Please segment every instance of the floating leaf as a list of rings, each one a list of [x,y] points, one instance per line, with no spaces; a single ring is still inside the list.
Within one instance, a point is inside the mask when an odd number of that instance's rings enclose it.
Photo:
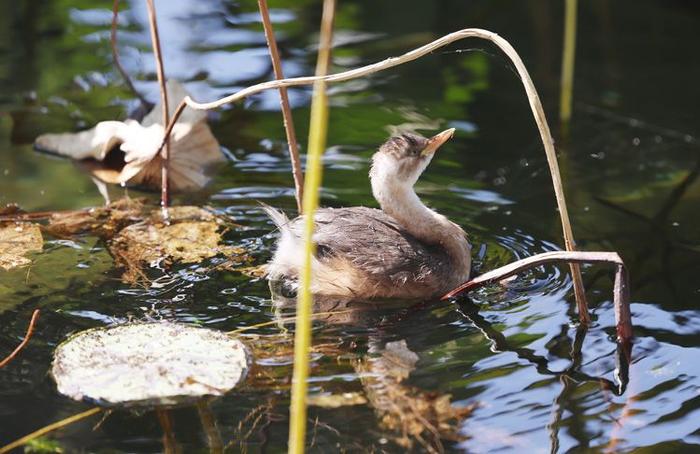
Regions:
[[[107,328],[99,328],[83,331],[71,337],[56,348],[51,373],[56,382],[60,393],[77,400],[86,400],[106,406],[146,406],[179,405],[208,396],[221,396],[236,386],[245,375],[248,365],[246,349],[240,341],[218,331],[171,323],[140,323]]]
[[[40,150],[64,156],[78,161],[98,179],[108,183],[118,183],[155,188],[159,188],[161,183],[161,158],[158,151],[164,135],[164,127],[162,123],[162,107],[159,103],[140,123],[134,120],[100,122],[94,128],[77,133],[45,134],[35,139],[35,147]],[[204,112],[186,108],[170,135],[169,186],[175,191],[200,189],[211,180],[207,174],[211,167],[224,160],[219,144],[208,126]],[[168,81],[167,86],[170,111],[174,111],[178,103],[188,95],[183,86],[175,81]]]
[[[45,228],[47,232],[54,236],[61,237],[71,236],[85,233],[89,233],[105,239],[110,239],[126,226],[143,220],[146,212],[146,206],[143,199],[136,199],[124,198],[102,207],[97,207],[84,210],[51,213],[48,224]]]
[[[210,212],[200,208],[199,207],[173,207],[169,209],[170,218],[167,223],[161,218],[159,213],[153,214],[142,222],[130,225],[121,230],[109,243],[109,248],[118,265],[126,268],[122,278],[127,282],[138,282],[144,279],[143,267],[152,263],[163,262],[167,265],[175,262],[186,263],[197,263],[220,254],[228,257],[230,261],[245,262],[248,258],[244,249],[222,244],[222,234],[225,229],[222,220]]]
[[[43,238],[39,226],[35,224],[22,222],[13,222],[0,225],[0,268],[7,270],[20,266],[28,265],[32,261],[25,256],[28,252],[41,251],[43,247]]]

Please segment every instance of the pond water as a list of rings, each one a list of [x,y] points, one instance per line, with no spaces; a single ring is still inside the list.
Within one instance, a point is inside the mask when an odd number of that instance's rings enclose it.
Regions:
[[[383,379],[372,367],[390,342],[403,342],[419,359],[401,386],[415,395],[450,395],[454,406],[476,406],[471,415],[459,423],[459,440],[442,440],[446,451],[584,452],[690,452],[700,445],[700,333],[700,280],[698,110],[700,67],[695,46],[700,25],[700,7],[693,1],[591,1],[580,4],[573,115],[568,136],[557,126],[563,1],[379,2],[339,1],[333,72],[344,70],[405,52],[446,33],[467,27],[489,28],[509,40],[520,53],[534,79],[555,135],[575,234],[582,250],[617,250],[629,266],[635,339],[625,392],[604,384],[617,382],[611,269],[595,266],[582,270],[594,323],[587,331],[578,326],[568,268],[544,267],[522,275],[506,289],[488,288],[457,301],[428,303],[410,311],[383,310],[358,320],[324,321],[315,324],[311,394],[367,393],[368,376]],[[367,178],[368,159],[392,126],[414,124],[426,134],[449,127],[458,128],[454,139],[444,146],[416,187],[424,201],[469,231],[478,268],[484,271],[525,256],[562,247],[559,221],[542,147],[521,86],[510,64],[493,46],[472,40],[459,42],[414,63],[364,79],[333,86],[322,201],[327,206],[374,205]],[[171,319],[227,331],[276,319],[266,281],[233,272],[207,271],[207,264],[148,271],[155,285],[145,288],[124,284],[103,242],[88,235],[70,240],[50,237],[30,267],[0,273],[0,358],[20,342],[34,308],[42,310],[33,338],[22,354],[0,373],[0,445],[91,406],[60,396],[48,374],[53,348],[72,332],[132,320]],[[34,152],[31,143],[39,133],[82,129],[100,120],[122,118],[137,105],[111,64],[108,1],[3,2],[0,31],[0,204],[15,203],[29,211],[75,209],[104,203],[91,179],[70,162]],[[232,159],[204,192],[174,197],[177,204],[206,204],[235,219],[241,227],[227,234],[227,242],[249,248],[257,265],[268,260],[275,236],[257,201],[294,211],[293,187],[276,92],[267,92],[212,115],[213,131]],[[183,81],[198,100],[210,100],[273,76],[254,1],[157,1],[166,74]],[[233,451],[285,451],[287,438],[291,341],[275,325],[251,330],[280,352],[256,364],[263,376],[210,405],[225,444]],[[309,439],[313,452],[405,450],[368,403],[331,409],[310,407]],[[48,436],[69,452],[160,452],[162,432],[154,413],[114,412],[93,430],[100,417],[84,420]],[[320,10],[319,1],[270,1],[287,77],[313,73]],[[154,102],[158,97],[144,1],[125,2],[120,19],[120,53],[139,90]],[[193,407],[173,410],[174,436],[184,452],[205,451],[208,438]],[[309,88],[290,90],[298,134],[304,147],[308,121]],[[113,198],[122,197],[123,189],[111,188]],[[131,197],[156,195],[129,190]]]

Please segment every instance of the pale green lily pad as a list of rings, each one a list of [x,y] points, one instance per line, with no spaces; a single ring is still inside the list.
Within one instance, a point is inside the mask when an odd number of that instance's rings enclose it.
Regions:
[[[163,322],[159,323],[139,323],[106,328],[99,328],[83,331],[71,337],[56,348],[51,372],[60,393],[77,400],[89,401],[104,406],[169,406],[186,404],[208,396],[221,396],[235,387],[245,376],[248,367],[247,352],[242,342],[222,332],[180,324]]]

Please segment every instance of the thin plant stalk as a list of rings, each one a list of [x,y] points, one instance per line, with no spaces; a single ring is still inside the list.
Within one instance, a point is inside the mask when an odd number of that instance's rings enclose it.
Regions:
[[[111,49],[113,57],[113,61],[117,69],[120,73],[126,85],[140,101],[143,105],[147,106],[151,104],[137,91],[124,67],[121,64],[117,44],[117,30],[119,7],[119,0],[114,0],[113,4],[112,15],[110,38]]]
[[[150,33],[154,55],[156,62],[156,69],[158,81],[160,89],[164,129],[169,123],[169,109],[165,75],[162,55],[158,31],[154,0],[146,0],[148,11],[150,29]],[[169,204],[169,183],[168,179],[169,157],[169,147],[168,143],[169,133],[164,136],[164,145],[161,152],[161,206],[166,211]]]
[[[0,454],[8,453],[24,445],[37,438],[45,435],[53,431],[60,429],[73,423],[104,411],[99,407],[94,407],[86,411],[76,414],[54,423],[48,425],[21,438],[16,440],[11,443],[0,448]]]
[[[218,454],[223,453],[224,448],[219,429],[216,423],[216,419],[211,409],[209,402],[205,401],[200,401],[196,404],[201,424],[207,439],[207,445],[211,454]]]
[[[156,409],[156,414],[163,431],[162,441],[163,445],[163,452],[166,454],[175,454],[178,452],[172,419],[168,409]]]
[[[443,296],[442,300],[448,299],[477,288],[492,284],[531,268],[540,266],[544,264],[557,262],[580,263],[602,263],[613,264],[616,268],[613,294],[614,292],[614,307],[618,342],[626,346],[630,344],[633,334],[629,298],[629,279],[624,263],[617,253],[611,252],[554,251],[535,255],[506,265],[482,274],[460,285]]]
[[[563,51],[561,74],[560,115],[560,121],[563,130],[567,132],[572,113],[573,86],[576,40],[577,14],[577,0],[565,0],[565,17],[564,28]]]
[[[4,359],[0,363],[0,369],[6,366],[9,362],[13,360],[26,345],[29,341],[33,333],[35,324],[41,310],[35,309],[30,320],[25,336],[21,343]]]
[[[492,42],[502,50],[513,62],[525,89],[531,109],[535,119],[545,151],[551,176],[562,227],[566,251],[575,251],[576,247],[567,207],[553,140],[540,99],[524,64],[515,50],[506,40],[494,33],[483,29],[470,28],[451,33],[398,57],[392,57],[370,65],[339,73],[326,76],[309,76],[270,81],[251,86],[213,102],[199,103],[187,96],[178,106],[164,136],[168,137],[176,121],[186,106],[199,110],[211,110],[242,99],[265,90],[313,84],[318,81],[323,81],[328,83],[341,82],[370,75],[420,58],[456,41],[468,38],[479,38]],[[572,262],[570,266],[573,280],[574,290],[580,321],[584,324],[590,323],[584,288],[578,264]]]
[[[314,216],[319,203],[319,191],[322,179],[322,155],[325,150],[328,121],[328,103],[326,89],[326,83],[319,79],[314,85],[313,95],[311,107],[307,162],[307,175],[305,181],[303,208],[305,215],[303,240],[304,246],[303,266],[297,303],[294,349],[294,361],[290,415],[288,450],[291,454],[302,454],[305,450],[305,443],[307,412],[307,382],[309,371],[309,353],[311,342],[311,322],[313,301],[311,291],[312,269],[312,258],[315,252],[315,245],[312,238],[314,229]],[[335,6],[335,0],[324,0],[316,70],[316,76],[325,76],[329,69]]]
[[[303,199],[303,175],[296,134],[287,91],[285,87],[279,87],[280,103],[292,167],[292,171],[295,187],[295,197],[299,214],[303,213],[302,201]],[[270,18],[267,0],[258,0],[259,8],[272,63],[274,75],[277,80],[284,79],[281,62],[272,24]]]

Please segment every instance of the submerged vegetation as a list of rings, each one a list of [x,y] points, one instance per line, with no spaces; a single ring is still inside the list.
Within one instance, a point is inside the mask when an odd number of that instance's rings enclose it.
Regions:
[[[291,24],[276,34],[272,25],[285,15],[262,0],[256,2],[273,80],[254,78],[215,93],[217,101],[201,102],[170,75],[169,42],[159,38],[157,2],[143,1],[154,61],[149,76],[157,82],[159,103],[149,103],[141,82],[134,83],[119,51],[120,1],[114,0],[111,16],[111,72],[119,71],[129,92],[132,118],[82,122],[78,132],[43,133],[32,139],[37,150],[68,158],[93,179],[107,204],[64,210],[34,204],[27,212],[14,203],[0,209],[0,272],[13,277],[17,292],[0,280],[0,293],[15,299],[43,287],[31,274],[62,279],[53,262],[40,263],[56,249],[73,250],[79,270],[65,290],[22,298],[34,311],[22,339],[16,338],[0,366],[10,382],[26,380],[17,364],[32,361],[32,375],[51,369],[51,391],[97,407],[87,409],[58,401],[69,410],[51,413],[45,427],[21,436],[46,418],[21,425],[21,433],[4,434],[0,454],[20,447],[41,452],[62,452],[62,437],[55,433],[101,414],[94,430],[115,430],[118,449],[132,450],[131,429],[143,422],[153,449],[176,452],[206,445],[212,453],[266,446],[270,442],[296,453],[311,449],[439,452],[476,443],[476,450],[520,446],[523,422],[510,421],[512,435],[487,430],[492,399],[506,399],[508,408],[520,408],[522,395],[561,385],[552,405],[522,406],[524,413],[495,410],[491,417],[545,411],[552,415],[546,428],[552,452],[560,451],[565,412],[589,414],[568,406],[577,392],[605,401],[594,410],[617,424],[608,439],[595,448],[614,450],[627,443],[621,434],[645,393],[631,377],[631,368],[643,373],[654,348],[643,337],[633,352],[633,310],[629,295],[647,276],[634,280],[638,261],[623,260],[615,250],[615,241],[585,241],[585,251],[577,251],[572,224],[586,221],[580,215],[571,220],[564,190],[572,169],[567,142],[556,150],[543,105],[527,68],[511,41],[481,28],[464,28],[437,38],[420,36],[397,47],[396,57],[355,60],[343,54],[343,40],[363,38],[346,34],[347,20],[334,0],[325,0],[312,8],[320,24],[310,56],[316,56],[315,75],[284,77],[283,66],[290,53],[276,39],[286,40]],[[481,176],[462,184],[460,160],[447,158],[441,170],[452,177],[443,199],[432,182],[425,185],[433,203],[458,213],[457,199],[487,200],[499,219],[490,230],[461,216],[459,223],[474,232],[473,277],[435,301],[358,301],[311,294],[315,214],[324,191],[323,169],[358,170],[347,149],[327,140],[336,108],[347,118],[367,113],[343,111],[343,103],[373,104],[374,94],[366,78],[392,68],[401,73],[404,64],[466,50],[446,51],[467,38],[488,42],[506,56],[508,67],[522,84],[541,142],[545,158],[518,157],[521,172],[533,180],[548,170],[565,250],[521,231],[513,200],[474,184]],[[263,224],[258,200],[270,197],[257,175],[239,184],[229,167],[246,165],[251,153],[231,147],[222,130],[244,128],[250,111],[266,92],[278,92],[283,122],[266,117],[260,122],[263,140],[251,147],[270,150],[249,172],[272,173],[278,192],[295,201],[298,213],[305,213],[303,270],[297,288],[266,286],[264,264],[270,253],[269,224]],[[430,109],[407,108],[399,117],[407,122],[400,128],[390,107],[373,106],[373,123],[395,130],[449,125],[466,134],[475,126],[462,113],[438,106],[455,102],[445,98]],[[577,1],[567,1],[559,103],[561,130],[567,140],[571,137]],[[697,167],[679,176],[671,198],[648,223],[657,231],[698,176]],[[474,95],[450,66],[451,95],[466,105]],[[512,380],[501,394],[489,389],[488,381],[533,372],[536,380]],[[196,415],[199,441],[182,441],[182,420]],[[309,117],[307,144],[298,144],[294,118]],[[97,259],[109,262],[101,278],[80,277]],[[618,204],[626,201],[609,197],[600,203],[625,215],[641,216]],[[149,197],[129,195],[125,188],[159,190],[160,205]],[[551,201],[539,192],[534,212],[520,215],[534,220]],[[615,272],[611,281],[598,266],[581,275],[581,265],[610,264]],[[106,317],[84,299],[97,296],[110,310]],[[206,111],[224,109],[229,120],[211,120]],[[511,171],[502,166],[492,182],[502,185]],[[299,93],[307,94],[310,108],[296,106]],[[241,14],[235,27],[258,20]],[[183,300],[202,305],[191,311],[182,309]],[[491,358],[496,366],[479,367],[480,358]],[[43,160],[41,166],[59,168],[60,161]],[[435,329],[426,328],[432,316],[442,320]],[[478,310],[487,306],[496,313],[485,318]],[[206,76],[187,77],[188,88]],[[346,66],[338,72],[331,53]],[[242,203],[220,206],[219,200],[238,200]],[[550,264],[569,264],[568,273],[554,267]],[[576,312],[560,303],[575,300]],[[470,66],[483,62],[458,56]],[[312,92],[290,92],[311,84]],[[579,209],[581,195],[574,191],[573,201]],[[500,163],[499,152],[484,160]],[[556,320],[558,333],[545,330]],[[517,227],[503,227],[507,216]],[[553,221],[546,234],[555,239]],[[287,151],[279,140],[283,128]],[[432,337],[444,340],[430,348]],[[270,314],[264,322],[253,314]],[[331,84],[345,82],[336,92]],[[286,161],[282,172],[273,167]]]

